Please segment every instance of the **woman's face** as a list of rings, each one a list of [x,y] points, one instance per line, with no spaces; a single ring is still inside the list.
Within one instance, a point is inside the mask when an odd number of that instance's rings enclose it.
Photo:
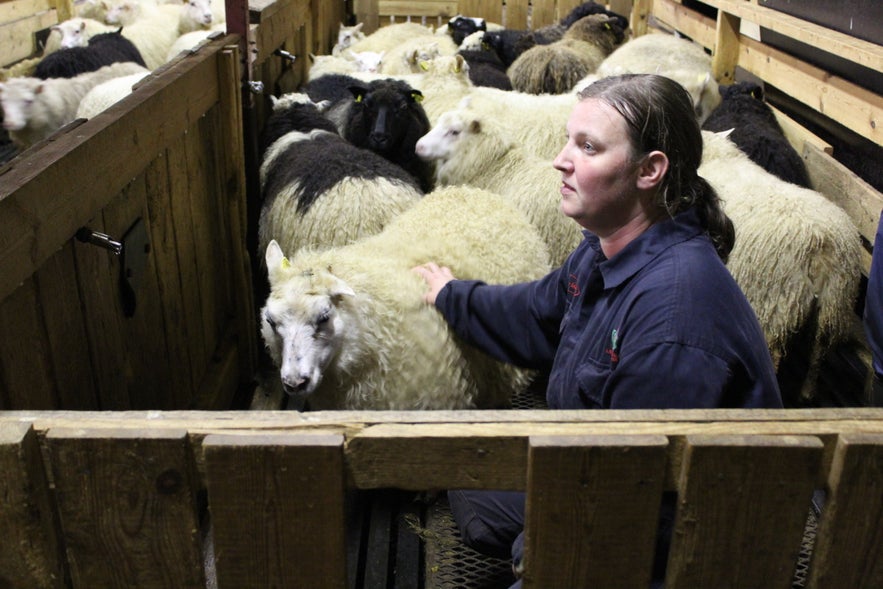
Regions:
[[[627,136],[627,123],[615,109],[596,99],[584,99],[575,105],[566,126],[567,142],[553,162],[553,166],[562,173],[561,200],[560,207],[563,213],[577,221],[580,225],[602,238],[610,235],[640,214],[643,205],[637,183],[639,164],[633,160],[632,147]]]

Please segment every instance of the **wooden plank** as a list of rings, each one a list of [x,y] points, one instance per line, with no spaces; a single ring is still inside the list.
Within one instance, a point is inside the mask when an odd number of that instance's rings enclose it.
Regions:
[[[0,23],[7,23],[33,15],[37,13],[52,10],[55,6],[54,1],[46,0],[6,0],[0,3]]]
[[[230,266],[233,276],[232,285],[237,325],[240,379],[254,374],[257,366],[259,349],[251,264],[247,243],[249,225],[247,215],[248,201],[245,155],[245,140],[242,122],[242,104],[240,86],[239,52],[237,45],[229,45],[219,56],[219,87],[221,88],[219,110],[221,137],[220,144],[224,158],[220,166],[227,176],[221,179],[225,206],[219,208],[228,210],[230,228],[228,249],[231,257]]]
[[[883,486],[883,436],[842,435],[838,441],[835,457],[828,479],[828,494],[822,514],[810,572],[809,587],[813,589],[832,586],[853,587],[883,587],[883,559],[879,558],[883,550],[883,502],[880,497]]]
[[[717,35],[717,28],[715,20],[707,17],[673,0],[652,0],[652,13],[654,17],[669,27],[680,32],[706,48],[713,50]]]
[[[876,71],[883,71],[883,46],[863,40],[787,14],[780,11],[761,6],[756,2],[746,2],[742,0],[704,0],[702,1],[734,16],[750,21],[760,26],[813,47],[821,49],[842,58]]]
[[[79,287],[86,330],[92,375],[96,385],[99,407],[105,410],[122,410],[131,409],[125,363],[126,340],[124,335],[118,279],[120,271],[120,259],[110,251],[94,245],[77,242],[74,249]],[[101,214],[83,224],[90,230],[108,234]]]
[[[160,76],[154,76],[128,96],[102,113],[25,157],[19,156],[0,175],[0,237],[0,299],[1,301],[100,210],[166,146],[173,143],[207,110],[217,102],[217,65],[214,53],[227,37],[209,43],[205,51],[175,63]]]
[[[525,536],[525,570],[523,581],[525,589],[551,587],[646,587],[650,582],[665,468],[667,440],[665,436],[619,436],[609,437],[588,435],[569,437],[531,437],[529,444]]]
[[[716,34],[712,62],[712,75],[720,84],[732,84],[735,80],[735,74],[739,53],[739,39],[740,19],[719,10],[717,19]]]
[[[634,0],[632,9],[629,18],[630,26],[633,36],[640,36],[646,34],[648,31],[649,18],[655,9],[656,3],[652,0]]]
[[[811,436],[731,436],[688,436],[678,498],[678,506],[665,584],[667,589],[707,587],[787,587],[791,582],[822,454],[822,442]]]
[[[854,173],[814,145],[804,144],[803,155],[814,188],[836,203],[849,214],[864,239],[873,244],[883,204],[883,195]],[[865,258],[864,271],[866,275],[870,265],[870,256]]]
[[[83,304],[76,274],[75,250],[79,243],[72,240],[48,260],[35,275],[39,300],[39,305],[46,328],[50,358],[56,391],[58,409],[81,410],[100,409],[95,382],[92,372],[86,325],[88,319],[82,314]]]
[[[363,32],[367,34],[376,31],[379,27],[379,0],[353,0],[353,11],[357,22],[363,23]]]
[[[540,1],[534,0],[531,3],[531,28],[536,29],[559,22],[559,9],[556,2],[553,0]]]
[[[483,18],[489,22],[504,25],[504,3],[500,0],[459,0],[457,13],[466,16]]]
[[[261,13],[258,26],[254,31],[254,50],[253,59],[254,63],[262,63],[269,59],[281,59],[273,55],[273,52],[291,38],[293,33],[305,25],[309,24],[311,16],[309,3],[301,0],[292,0],[288,2],[276,2],[273,11],[265,11]],[[255,14],[252,10],[252,22],[254,22]]]
[[[60,543],[57,523],[35,431],[27,424],[0,423],[0,481],[0,536],[3,540],[3,549],[0,553],[0,583],[5,587],[25,587],[37,589],[60,589],[65,586],[64,549]]]
[[[212,519],[218,587],[344,587],[346,583],[343,437],[338,435],[306,435],[280,436],[207,436],[202,444],[207,470],[208,495]]]
[[[134,293],[134,314],[129,317],[125,316],[121,305],[103,309],[103,313],[115,313],[120,321],[121,347],[117,349],[104,349],[103,354],[119,354],[125,368],[124,373],[126,381],[126,405],[116,409],[168,409],[183,408],[188,406],[173,397],[171,366],[166,332],[163,328],[163,314],[157,281],[155,257],[149,249],[142,274],[133,278],[138,289]],[[150,246],[150,220],[147,211],[147,183],[142,176],[103,210],[105,231],[119,240],[123,240],[125,235],[140,218]],[[120,257],[112,268],[114,273],[106,278],[112,290],[116,290],[116,301],[120,301],[122,296],[118,282]],[[126,255],[141,256],[144,252],[130,251]]]
[[[883,96],[874,93],[771,47],[742,36],[739,60],[739,66],[770,83],[780,90],[873,142],[883,145],[883,123]]]
[[[381,20],[385,20],[390,16],[404,17],[402,16],[431,17],[433,18],[440,17],[446,20],[458,14],[457,9],[458,9],[457,2],[453,0],[410,2],[406,0],[381,0],[378,7],[380,12]]]
[[[0,25],[0,37],[3,45],[2,66],[7,66],[26,58],[32,57],[40,52],[37,46],[34,33],[57,23],[59,18],[54,10],[48,10],[5,23]]]
[[[829,155],[833,154],[833,148],[831,144],[811,132],[792,118],[781,111],[771,104],[767,104],[773,112],[785,135],[791,145],[800,153],[803,151],[804,143],[808,142],[816,147],[820,150]]]
[[[506,28],[515,29],[529,29],[529,24],[530,4],[529,0],[507,0],[505,7],[503,24]]]
[[[71,569],[71,578],[74,587],[133,587],[204,588],[205,583],[198,529],[195,495],[197,484],[193,476],[192,460],[186,431],[52,429],[46,436],[62,529]]]
[[[50,349],[43,320],[39,313],[38,293],[33,279],[29,279],[19,289],[0,304],[0,353],[0,361],[10,408],[17,409],[49,409],[58,408],[55,383],[57,377],[54,373]]]

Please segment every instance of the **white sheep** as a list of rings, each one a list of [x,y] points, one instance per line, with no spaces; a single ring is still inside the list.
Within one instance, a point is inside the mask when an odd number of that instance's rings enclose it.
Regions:
[[[271,290],[261,313],[261,333],[282,380],[284,390],[310,409],[460,409],[504,407],[513,393],[524,389],[530,374],[494,360],[458,339],[438,312],[421,300],[426,284],[410,269],[429,260],[451,267],[457,277],[504,284],[536,279],[549,271],[544,244],[523,216],[499,195],[464,186],[438,189],[391,222],[381,233],[345,246],[318,252],[300,251],[288,260],[274,241],[267,246],[266,257]]]
[[[339,28],[337,41],[332,49],[332,55],[336,56],[345,50],[349,48],[355,43],[367,37],[361,30],[364,23],[358,23],[354,25],[348,26],[341,23]]]
[[[393,218],[419,201],[423,194],[414,178],[403,169],[376,153],[353,145],[338,135],[334,126],[322,113],[327,104],[315,104],[304,94],[292,93],[274,101],[274,111],[264,127],[260,181],[263,204],[259,219],[258,236],[261,251],[273,239],[281,243],[286,252],[292,253],[302,248],[321,248],[344,244],[366,235],[377,233]]]
[[[166,61],[170,61],[176,57],[182,52],[189,52],[208,39],[220,34],[222,28],[213,28],[206,30],[197,30],[182,34],[175,41],[170,48],[167,54]],[[223,23],[218,27],[225,27]]]
[[[183,6],[166,4],[162,5],[154,5],[141,3],[136,0],[122,0],[108,8],[106,19],[108,23],[123,26],[122,34],[137,46],[148,68],[152,70],[164,64],[171,47],[179,35],[179,29]]]
[[[391,24],[378,29],[364,38],[352,44],[349,49],[354,52],[370,51],[375,52],[381,52],[388,51],[411,39],[421,36],[434,37],[433,29],[417,23],[405,22]]]
[[[14,78],[0,84],[0,99],[4,112],[3,125],[14,142],[21,147],[27,147],[49,136],[63,126],[75,119],[80,102],[87,92],[96,85],[112,78],[131,74],[144,70],[141,66],[131,62],[122,62],[103,67],[94,72],[88,72],[72,78],[56,78],[45,80],[30,77]]]
[[[44,55],[56,51],[61,48],[84,47],[88,45],[88,39],[97,34],[111,32],[119,29],[119,27],[114,27],[96,19],[81,17],[76,17],[51,26],[44,50]]]
[[[615,49],[598,67],[595,73],[587,78],[586,82],[602,77],[614,76],[629,73],[654,73],[674,79],[686,88],[693,98],[700,125],[721,102],[717,81],[712,76],[711,58],[698,43],[669,34],[655,33],[632,38]],[[586,83],[580,83],[577,88],[583,87]]]
[[[132,92],[133,86],[142,80],[150,74],[150,70],[142,67],[142,71],[108,80],[97,85],[87,92],[81,100],[76,113],[76,118],[89,119],[102,112]]]
[[[384,56],[382,52],[373,52],[369,51],[357,52],[347,50],[337,55],[310,55],[311,62],[308,74],[308,81],[312,81],[321,76],[329,74],[346,74],[365,73],[372,76],[383,77],[379,73]]]
[[[433,128],[417,142],[416,149],[418,156],[436,161],[436,180],[439,185],[467,184],[493,191],[506,197],[522,211],[536,228],[548,246],[552,265],[558,267],[583,238],[579,225],[560,211],[560,197],[561,173],[553,168],[551,161],[539,158],[487,122],[484,117],[473,112],[464,104],[462,108],[442,114]]]
[[[407,40],[385,51],[380,69],[384,75],[395,75],[415,73],[420,73],[419,63],[428,61],[442,55],[454,55],[457,51],[457,47],[449,36],[435,36],[418,36]]]
[[[818,192],[783,181],[756,164],[724,135],[703,131],[704,152],[700,172],[718,192],[736,230],[736,242],[727,266],[757,313],[776,365],[789,353],[789,338],[803,329],[811,328],[812,349],[804,364],[809,366],[802,394],[806,401],[811,395],[822,357],[831,345],[844,337],[849,329],[860,276],[861,245],[859,232],[845,212]]]

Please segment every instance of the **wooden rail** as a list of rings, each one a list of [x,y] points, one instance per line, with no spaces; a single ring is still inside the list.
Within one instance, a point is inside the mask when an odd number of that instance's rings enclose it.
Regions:
[[[665,587],[786,586],[792,576],[813,490],[822,488],[826,494],[810,569],[810,587],[879,587],[883,581],[880,489],[883,484],[883,409],[832,410],[353,412],[300,413],[286,412],[0,413],[0,464],[3,468],[0,528],[6,549],[0,554],[0,578],[14,586],[61,587],[68,576],[72,587],[204,587],[207,573],[222,587],[346,587],[347,554],[343,532],[347,489],[518,489],[527,491],[525,587],[645,587],[649,578],[660,499],[666,489],[678,493],[677,513]],[[205,515],[211,518],[211,542],[198,531]],[[205,572],[203,556],[208,546],[213,569]]]

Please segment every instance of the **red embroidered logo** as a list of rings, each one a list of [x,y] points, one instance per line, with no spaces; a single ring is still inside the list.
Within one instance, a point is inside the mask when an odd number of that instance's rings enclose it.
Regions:
[[[569,277],[570,281],[568,285],[568,293],[572,295],[573,297],[577,297],[581,294],[581,290],[578,284],[578,278],[575,274],[570,274]]]

